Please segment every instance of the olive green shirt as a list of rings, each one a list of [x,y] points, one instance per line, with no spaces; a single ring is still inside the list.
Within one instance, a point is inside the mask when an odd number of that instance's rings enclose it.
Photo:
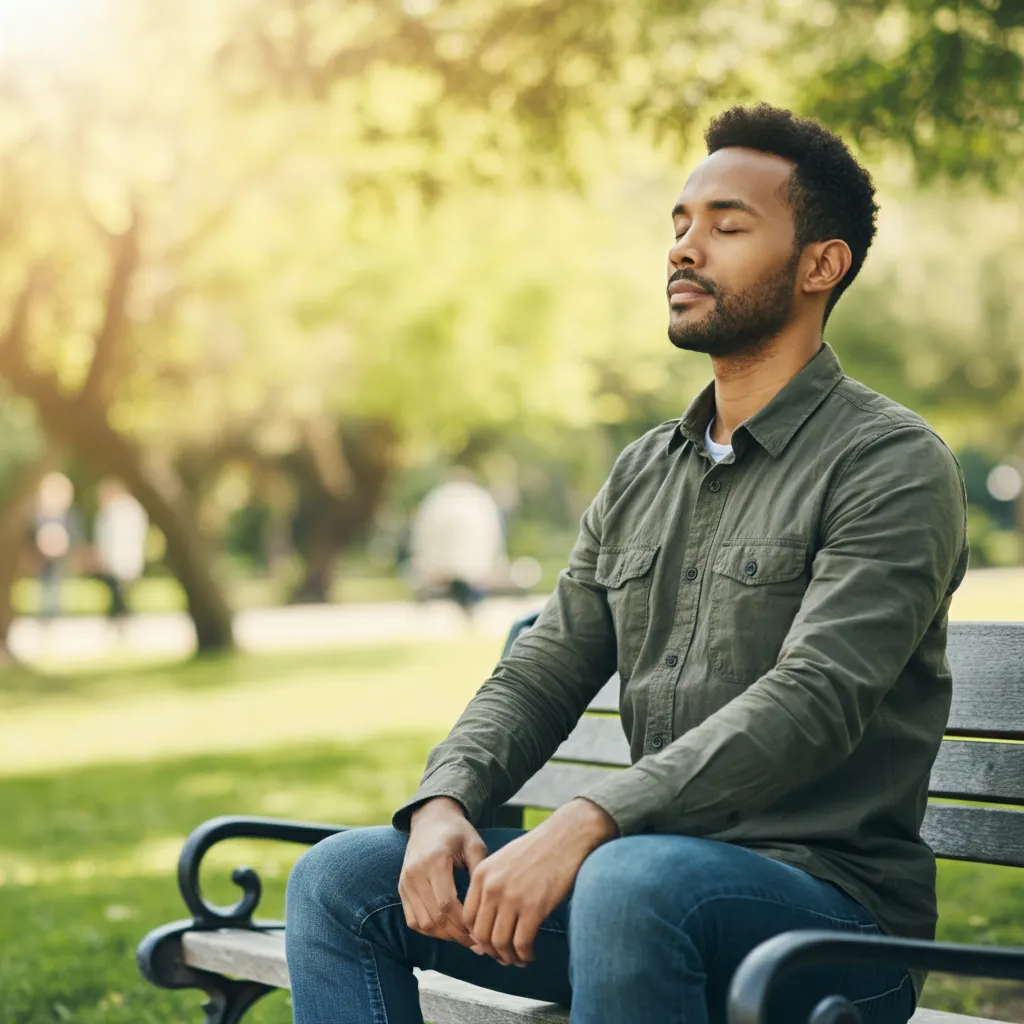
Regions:
[[[547,761],[616,668],[621,677],[620,718],[631,747],[632,766],[604,777],[579,793],[607,811],[624,835],[645,831],[704,836],[745,846],[836,884],[870,911],[887,933],[931,939],[936,924],[935,857],[920,836],[930,774],[951,706],[951,678],[946,656],[948,606],[967,569],[966,502],[960,470],[948,447],[920,417],[844,374],[832,348],[826,345],[780,393],[732,434],[733,453],[716,465],[704,449],[704,431],[714,412],[713,384],[696,398],[681,420],[660,424],[624,450],[586,514],[568,564],[535,625],[518,639],[442,743],[431,752],[419,789],[393,820],[406,829],[412,808],[434,795],[454,797],[474,822],[508,799]]]

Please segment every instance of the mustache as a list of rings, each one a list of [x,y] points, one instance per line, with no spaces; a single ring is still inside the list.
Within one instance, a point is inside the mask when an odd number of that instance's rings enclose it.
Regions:
[[[673,273],[667,282],[666,291],[674,283],[678,281],[688,281],[696,284],[707,292],[712,296],[716,296],[718,292],[717,286],[710,279],[703,276],[688,268],[683,268]]]

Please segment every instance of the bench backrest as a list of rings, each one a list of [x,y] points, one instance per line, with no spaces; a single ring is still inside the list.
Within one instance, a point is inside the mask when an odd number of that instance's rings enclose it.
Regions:
[[[1024,813],[1005,805],[1024,806],[1024,623],[952,623],[949,631],[948,652],[953,678],[953,699],[946,735],[931,774],[929,796],[959,803],[930,801],[921,833],[938,857],[1024,867]],[[509,802],[512,807],[554,809],[571,798],[598,772],[614,771],[630,763],[629,748],[618,717],[619,677],[615,676],[602,688],[579,723],[552,758]],[[516,636],[535,622],[535,615],[518,621],[506,646],[507,652]],[[981,803],[1004,805],[993,809]]]

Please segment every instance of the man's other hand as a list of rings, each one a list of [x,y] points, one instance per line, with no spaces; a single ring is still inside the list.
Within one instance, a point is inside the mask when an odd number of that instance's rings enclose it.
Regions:
[[[592,850],[619,834],[616,824],[604,810],[586,799],[577,798],[562,807],[545,822],[501,848],[473,869],[465,906],[464,920],[476,944],[501,963],[523,966],[534,958],[534,941],[541,923],[570,893],[582,863]]]
[[[460,804],[446,797],[436,797],[418,807],[411,817],[410,833],[398,886],[407,924],[412,930],[431,937],[459,943],[479,953],[485,952],[473,939],[465,925],[463,907],[458,898],[454,880],[455,867],[464,868],[472,874],[489,853],[482,838],[466,817]]]

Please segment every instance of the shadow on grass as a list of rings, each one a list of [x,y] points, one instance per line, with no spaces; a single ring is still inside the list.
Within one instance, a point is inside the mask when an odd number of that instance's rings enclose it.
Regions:
[[[389,821],[392,810],[414,790],[431,744],[438,736],[380,735],[366,741],[344,744],[315,744],[249,753],[213,754],[127,765],[103,765],[0,779],[0,805],[6,824],[0,836],[0,863],[30,856],[35,862],[52,864],[125,855],[148,842],[184,836],[204,819],[228,813],[280,816],[359,824]]]
[[[0,903],[0,1019],[6,1024],[57,1024],[70,1019],[83,1024],[166,1024],[201,1019],[198,994],[163,992],[143,982],[134,965],[134,949],[144,933],[157,925],[186,916],[175,883],[175,864],[184,836],[202,820],[225,813],[269,814],[358,825],[386,823],[395,807],[413,791],[434,735],[386,735],[348,746],[323,744],[264,751],[257,755],[202,756],[125,766],[108,766],[0,780],[0,803],[5,825],[0,837]],[[217,848],[204,866],[203,884],[210,899],[228,903],[239,895],[229,880],[230,867],[245,860],[258,870],[265,881],[259,916],[281,917],[288,870],[304,848],[290,844],[231,842]],[[265,1001],[246,1019],[254,1024],[283,1024],[291,1018],[287,997],[281,993]]]

